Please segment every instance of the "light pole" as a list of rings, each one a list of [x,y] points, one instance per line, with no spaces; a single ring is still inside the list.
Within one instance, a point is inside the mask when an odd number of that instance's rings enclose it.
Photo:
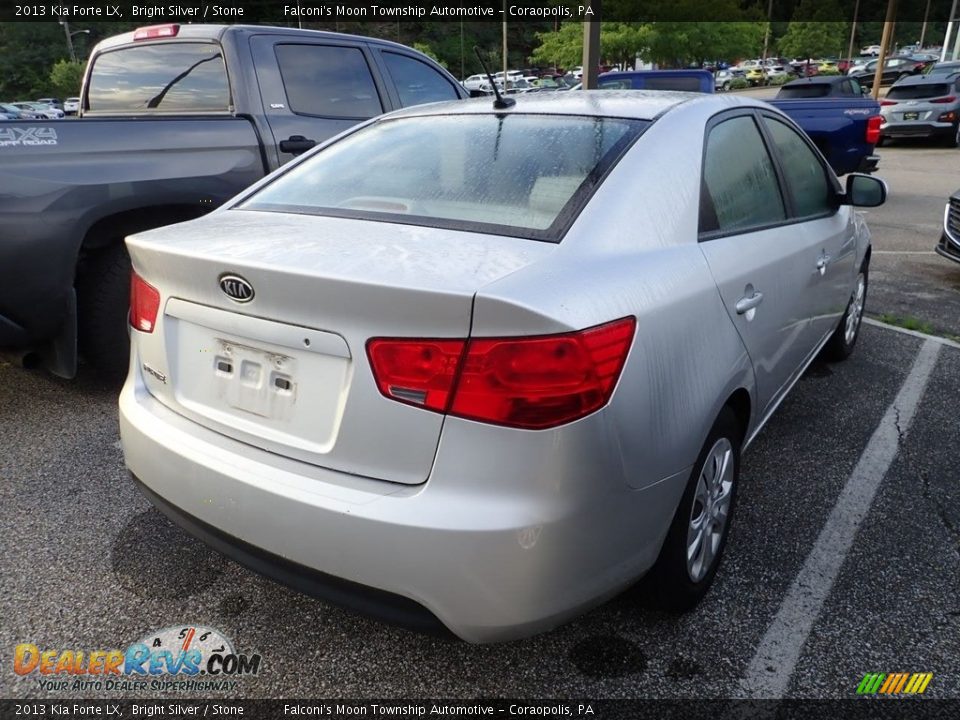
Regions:
[[[87,29],[70,32],[69,28],[69,23],[66,21],[59,21],[62,26],[63,26],[69,53],[72,62],[76,63],[78,61],[73,43],[73,35],[85,34],[89,35],[91,30]]]

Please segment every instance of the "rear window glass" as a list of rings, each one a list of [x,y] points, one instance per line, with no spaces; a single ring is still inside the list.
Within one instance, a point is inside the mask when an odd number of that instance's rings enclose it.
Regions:
[[[828,84],[822,83],[816,84],[809,84],[787,87],[782,87],[778,93],[777,99],[797,99],[827,97],[830,93],[832,87]]]
[[[922,84],[916,85],[893,86],[887,93],[887,98],[899,100],[933,98],[950,95],[950,85],[946,84]]]
[[[646,127],[647,123],[625,119],[524,115],[444,115],[382,121],[346,137],[278,178],[244,203],[243,208],[359,218],[487,232],[557,241],[579,210],[581,204],[630,142]]]
[[[927,74],[938,75],[948,75],[956,73],[960,73],[960,62],[956,63],[938,63],[931,67]]]
[[[217,44],[178,42],[129,47],[104,53],[96,58],[91,75],[88,93],[88,110],[94,112],[227,112],[230,107],[230,92],[221,49]]]

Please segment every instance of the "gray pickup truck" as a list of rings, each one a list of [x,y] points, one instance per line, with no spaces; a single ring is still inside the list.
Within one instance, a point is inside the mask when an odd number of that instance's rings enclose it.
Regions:
[[[78,121],[0,121],[0,350],[41,363],[58,376],[73,377],[80,354],[108,378],[124,374],[128,360],[127,327],[129,263],[123,242],[125,235],[202,216],[294,156],[364,120],[400,107],[469,96],[456,79],[431,59],[402,45],[362,37],[287,28],[201,25],[157,25],[107,39],[94,48],[84,80]]]

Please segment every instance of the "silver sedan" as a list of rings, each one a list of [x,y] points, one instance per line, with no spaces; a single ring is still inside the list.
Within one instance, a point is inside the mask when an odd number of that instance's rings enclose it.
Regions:
[[[416,107],[368,122],[291,163],[203,219],[128,238],[132,264],[130,373],[120,399],[120,425],[127,466],[148,499],[184,528],[254,569],[324,598],[419,628],[444,626],[469,642],[497,641],[545,631],[611,596],[647,573],[665,605],[682,611],[697,605],[715,578],[734,512],[742,453],[818,352],[842,360],[855,348],[867,289],[871,238],[854,207],[882,204],[886,186],[870,176],[851,175],[843,188],[809,139],[784,115],[760,101],[685,93],[593,91],[523,97],[499,109],[488,99]]]

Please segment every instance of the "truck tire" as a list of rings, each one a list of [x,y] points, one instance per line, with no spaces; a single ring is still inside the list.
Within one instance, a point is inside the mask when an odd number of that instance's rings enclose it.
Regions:
[[[128,322],[131,263],[123,241],[111,245],[87,259],[76,283],[78,299],[78,345],[81,356],[91,364],[100,377],[112,383],[119,383],[125,377],[129,360],[129,347]]]

